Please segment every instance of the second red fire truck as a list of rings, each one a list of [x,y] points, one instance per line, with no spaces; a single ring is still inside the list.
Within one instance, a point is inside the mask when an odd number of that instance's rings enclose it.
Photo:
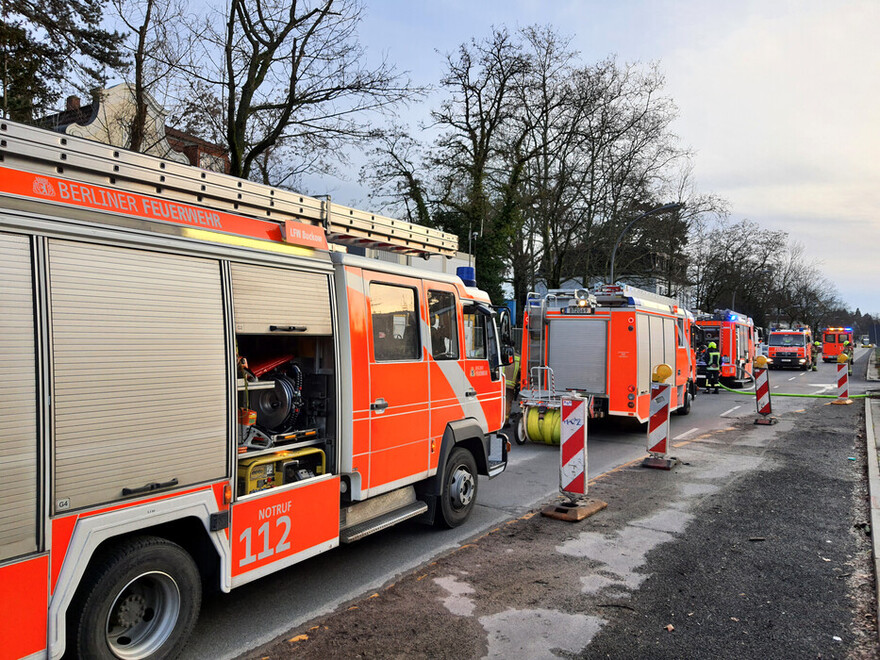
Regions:
[[[552,291],[546,295],[530,294],[526,304],[522,339],[520,397],[522,412],[519,433],[530,440],[554,444],[559,442],[559,404],[563,393],[573,393],[590,398],[590,414],[594,417],[612,415],[635,418],[644,423],[649,417],[651,373],[658,364],[667,363],[673,370],[671,409],[687,415],[695,393],[695,360],[690,338],[694,317],[672,299],[628,286],[604,285],[591,292],[584,289]]]

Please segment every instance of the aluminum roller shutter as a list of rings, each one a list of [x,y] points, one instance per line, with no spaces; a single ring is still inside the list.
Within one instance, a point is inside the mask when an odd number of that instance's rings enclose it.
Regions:
[[[55,500],[69,499],[72,509],[121,499],[123,488],[138,488],[153,482],[164,483],[176,478],[181,486],[225,477],[227,460],[227,375],[220,265],[217,261],[131,249],[52,240],[49,244],[49,262],[54,378],[54,457],[53,472]]]
[[[4,411],[0,418],[0,561],[37,550],[38,469],[38,443],[36,417],[36,382],[33,289],[30,245],[27,237],[0,233],[0,379]]]
[[[637,367],[638,371],[637,376],[637,389],[640,394],[648,392],[650,388],[652,367],[651,366],[651,349],[649,315],[642,313],[636,313],[637,327]]]
[[[549,331],[549,366],[553,369],[556,391],[573,389],[592,394],[606,394],[607,333],[607,322],[603,320],[564,319],[551,321]]]
[[[265,334],[270,332],[269,325],[306,327],[305,331],[296,332],[297,335],[332,335],[330,304],[329,279],[328,274],[292,270],[246,264],[233,263],[231,267],[233,290],[236,332],[243,334]]]
[[[663,318],[664,350],[664,362],[672,368],[674,374],[676,370],[676,349],[675,326],[675,320],[667,318]]]

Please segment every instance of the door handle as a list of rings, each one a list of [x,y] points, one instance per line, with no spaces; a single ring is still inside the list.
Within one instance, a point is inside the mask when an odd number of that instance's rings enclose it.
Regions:
[[[465,396],[469,398],[473,398],[477,396],[477,393],[475,389],[471,388],[469,388],[469,389],[465,391]]]
[[[371,403],[370,407],[371,411],[375,411],[380,413],[384,411],[388,406],[387,401],[382,398],[377,398],[375,402]]]

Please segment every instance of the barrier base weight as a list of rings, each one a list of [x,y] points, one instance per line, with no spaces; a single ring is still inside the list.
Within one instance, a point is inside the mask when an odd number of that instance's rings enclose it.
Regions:
[[[678,463],[678,459],[670,457],[671,458],[665,458],[658,456],[649,456],[643,460],[642,467],[666,470],[670,470]]]
[[[569,522],[577,522],[594,514],[607,507],[607,503],[597,499],[589,498],[575,502],[567,502],[549,506],[544,508],[541,512],[542,515],[548,517]]]
[[[774,417],[761,417],[754,420],[754,425],[772,425],[778,423],[778,419]]]
[[[830,402],[831,405],[851,405],[854,401],[850,399],[834,399],[836,400]]]

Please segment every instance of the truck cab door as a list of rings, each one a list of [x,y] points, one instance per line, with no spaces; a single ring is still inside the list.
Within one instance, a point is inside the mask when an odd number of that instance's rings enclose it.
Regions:
[[[469,302],[463,305],[463,329],[465,361],[465,373],[469,386],[465,394],[466,398],[465,414],[477,420],[485,433],[498,430],[503,425],[505,380],[501,364],[501,350],[499,342],[499,334],[495,321],[495,313],[489,305],[476,302]]]
[[[363,271],[367,296],[369,333],[370,447],[369,489],[388,490],[404,483],[428,476],[430,448],[429,430],[430,414],[430,400],[427,351],[422,331],[427,315],[421,280],[396,275]]]

